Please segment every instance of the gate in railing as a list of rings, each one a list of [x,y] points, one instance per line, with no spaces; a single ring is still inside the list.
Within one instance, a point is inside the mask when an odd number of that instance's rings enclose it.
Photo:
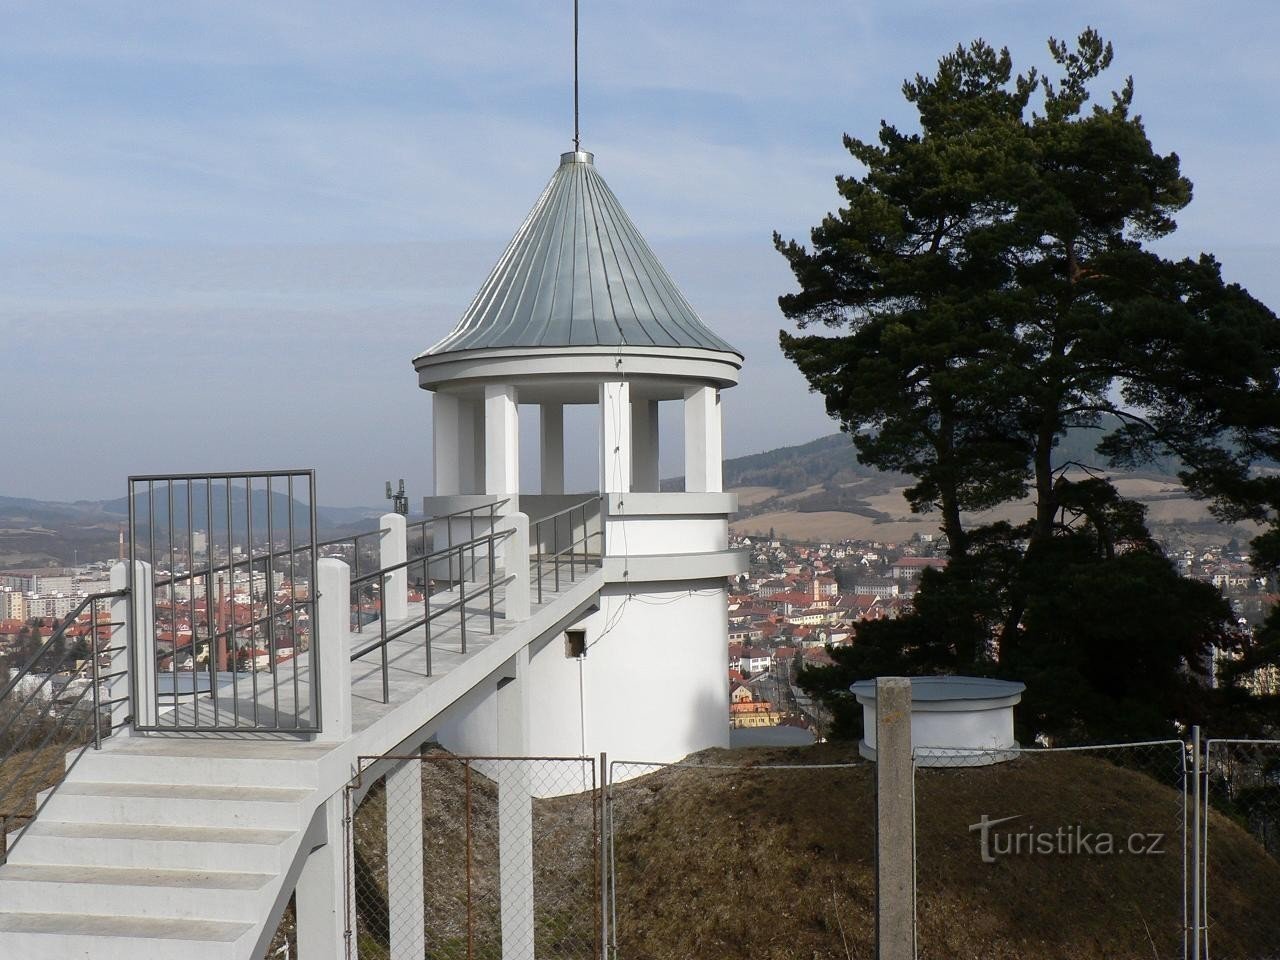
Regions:
[[[138,476],[129,478],[129,526],[132,674],[134,725],[138,730],[180,732],[246,731],[308,733],[320,730],[316,582],[316,508],[314,471],[308,470]]]

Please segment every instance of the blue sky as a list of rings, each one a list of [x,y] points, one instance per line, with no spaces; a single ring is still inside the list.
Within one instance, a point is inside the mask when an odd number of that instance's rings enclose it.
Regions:
[[[429,397],[418,389],[409,359],[450,329],[547,180],[572,135],[570,2],[241,2],[0,2],[0,381],[5,389],[0,494],[62,499],[120,496],[127,473],[314,465],[325,503],[377,503],[384,478],[404,476],[415,498],[430,485]],[[1095,25],[1117,48],[1114,84],[1134,74],[1137,106],[1158,149],[1178,151],[1197,192],[1167,253],[1216,252],[1230,277],[1279,306],[1276,170],[1280,169],[1280,68],[1273,54],[1280,6],[1258,2],[927,2],[799,3],[582,0],[583,145],[704,320],[748,355],[741,386],[725,394],[727,453],[739,455],[831,432],[820,403],[777,351],[777,297],[791,277],[768,241],[772,230],[799,237],[834,205],[833,175],[855,171],[839,140],[844,131],[871,137],[881,118],[911,124],[900,82],[974,36],[1011,47],[1017,65],[1045,64],[1044,40]]]

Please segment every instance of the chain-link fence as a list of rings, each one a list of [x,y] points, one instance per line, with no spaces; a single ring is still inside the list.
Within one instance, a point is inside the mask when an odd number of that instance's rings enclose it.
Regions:
[[[1206,807],[1203,823],[1205,913],[1205,956],[1214,960],[1251,960],[1280,957],[1280,741],[1210,740],[1205,744],[1204,766]]]
[[[961,956],[980,956],[987,960],[1073,960],[1085,957],[1144,960],[1184,957],[1190,889],[1186,839],[1188,823],[1188,752],[1180,740],[1072,749],[952,750],[916,749],[916,852],[918,956],[924,960],[949,960]]]
[[[741,960],[792,960],[797,959],[874,957],[874,782],[872,765],[858,761],[798,765],[761,762],[758,756],[734,764],[610,762],[606,809],[610,885],[608,918],[610,957],[628,960]]]
[[[348,789],[351,817],[348,849],[355,915],[348,918],[350,954],[362,958],[457,960],[525,958],[583,960],[599,956],[602,939],[600,804],[596,762],[583,758],[466,758],[439,752],[421,756],[370,758]]]

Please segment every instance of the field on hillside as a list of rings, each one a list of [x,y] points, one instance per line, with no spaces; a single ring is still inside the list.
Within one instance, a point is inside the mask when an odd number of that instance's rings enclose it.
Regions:
[[[768,488],[752,488],[739,500],[740,514],[730,525],[734,533],[752,536],[767,535],[771,528],[782,539],[805,541],[849,539],[901,542],[909,540],[916,534],[936,534],[941,531],[938,513],[912,514],[903,495],[907,486],[900,485],[878,492],[869,492],[858,497],[867,513],[823,509],[805,510],[803,501],[814,497],[822,488],[810,488],[794,494],[770,497],[763,494]],[[1253,524],[1224,525],[1210,514],[1207,503],[1191,498],[1176,480],[1125,475],[1112,478],[1120,494],[1141,501],[1147,508],[1147,524],[1155,536],[1175,548],[1222,545],[1234,537],[1244,543],[1261,531]],[[1034,500],[1029,497],[990,510],[966,514],[966,522],[974,525],[1004,520],[1016,524],[1029,519],[1034,509]],[[848,486],[857,491],[857,482]]]

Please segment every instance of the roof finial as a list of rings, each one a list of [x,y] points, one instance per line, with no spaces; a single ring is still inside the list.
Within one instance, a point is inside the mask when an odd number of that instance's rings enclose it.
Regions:
[[[574,0],[574,140],[574,152],[580,151],[579,115],[579,57],[578,53],[579,21],[579,7],[578,0]]]

